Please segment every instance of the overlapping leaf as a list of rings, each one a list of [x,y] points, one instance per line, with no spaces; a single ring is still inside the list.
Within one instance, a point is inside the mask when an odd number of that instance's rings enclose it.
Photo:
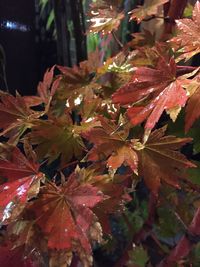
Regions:
[[[32,127],[33,123],[33,122],[36,118],[40,117],[41,114],[30,109],[30,106],[34,105],[30,97],[28,102],[25,98],[18,95],[15,97],[11,95],[3,93],[1,93],[0,98],[1,101],[0,106],[0,127],[3,131],[2,130],[1,135],[3,135],[7,137],[10,137],[10,142],[12,143],[17,142],[20,137],[27,129]]]
[[[130,14],[131,14],[131,18],[129,19],[136,19],[139,24],[143,19],[144,19],[150,16],[155,15],[158,13],[158,7],[159,7],[168,2],[170,0],[152,0],[150,1],[145,1],[143,5],[141,6],[139,6],[131,11]]]
[[[112,231],[109,218],[109,215],[117,213],[121,213],[123,212],[125,208],[125,204],[132,200],[129,194],[125,191],[127,187],[127,181],[133,177],[131,175],[131,178],[125,175],[116,175],[115,173],[114,177],[112,177],[108,175],[101,175],[94,177],[93,177],[92,181],[91,181],[93,185],[98,187],[102,192],[108,196],[110,197],[106,199],[106,200],[97,205],[96,209],[95,207],[95,212],[97,215],[104,231],[106,233],[111,234]]]
[[[61,165],[68,163],[73,157],[80,158],[85,148],[83,141],[79,134],[75,133],[74,128],[72,124],[71,118],[66,114],[59,118],[50,118],[46,121],[40,121],[33,127],[32,132],[27,136],[32,144],[37,145],[36,149],[36,153],[40,159],[48,158],[49,163],[61,156]]]
[[[111,234],[111,227],[109,219],[109,215],[118,212],[123,212],[125,207],[125,203],[129,202],[132,198],[130,196],[126,191],[127,186],[131,184],[132,180],[132,173],[125,175],[121,175],[115,174],[114,176],[109,174],[105,174],[103,175],[96,170],[92,164],[91,167],[81,169],[77,167],[75,172],[77,179],[82,181],[86,183],[88,182],[99,189],[101,191],[109,197],[97,205],[94,210],[96,215],[97,215],[104,231],[105,232]]]
[[[36,163],[27,160],[25,156],[22,154],[18,148],[13,148],[9,159],[0,159],[0,176],[2,180],[0,187],[0,220],[5,224],[10,217],[14,218],[23,210],[24,206],[28,200],[36,196],[39,190],[40,186],[40,181],[43,176],[39,171],[39,165]],[[6,183],[2,183],[5,179]]]
[[[53,68],[47,69],[47,70],[44,75],[43,81],[41,82],[39,82],[37,90],[41,100],[41,104],[42,102],[43,104],[44,102],[46,111],[48,111],[50,103],[51,103],[52,98],[54,95],[55,94],[60,82],[60,78],[58,76],[58,78],[54,80],[54,72],[55,66],[51,67]]]
[[[188,97],[187,94],[182,85],[189,82],[184,77],[180,77],[176,78],[176,65],[174,60],[172,57],[169,61],[161,55],[155,69],[146,67],[142,67],[137,69],[132,78],[130,82],[122,87],[117,91],[113,95],[113,103],[120,103],[121,105],[132,104],[134,105],[128,109],[127,113],[130,120],[133,125],[137,125],[147,119],[145,126],[146,129],[151,130],[159,119],[165,109],[169,113],[171,118],[175,120],[180,110],[180,108],[184,106]]]
[[[48,239],[48,247],[52,249],[73,251],[78,253],[81,258],[80,251],[84,252],[86,257],[90,258],[92,252],[90,244],[92,240],[99,241],[101,240],[101,228],[94,213],[92,212],[91,208],[93,208],[99,203],[104,200],[105,196],[100,192],[98,188],[86,183],[80,184],[73,173],[66,183],[58,187],[51,183],[47,184],[42,190],[37,201],[33,204],[31,208],[35,213],[37,219],[36,222],[37,222]]]
[[[164,126],[163,128],[156,130],[150,135],[148,140],[144,147],[140,145],[138,150],[139,162],[139,175],[143,176],[146,184],[151,191],[156,195],[162,181],[179,189],[178,179],[184,176],[186,169],[192,167],[196,166],[189,161],[188,161],[185,156],[178,151],[183,145],[191,141],[191,138],[177,138],[173,136],[164,136],[166,128]],[[135,149],[137,149],[137,145],[135,145]]]
[[[178,58],[179,60],[183,59],[187,60],[191,58],[193,56],[199,53],[200,53],[200,2],[198,1],[197,1],[193,10],[193,14],[192,19],[185,18],[176,21],[178,29],[178,33],[177,37],[172,38],[171,42],[175,44],[177,51],[181,53],[181,54]]]
[[[72,68],[60,66],[57,66],[61,73],[58,77],[59,81],[59,85],[56,94],[55,99],[63,101],[66,101],[66,106],[71,107],[79,105],[86,99],[93,99],[96,91],[98,91],[100,87],[96,80],[95,73],[99,65],[99,51],[94,52],[89,54],[87,61],[81,62],[79,67],[75,66]]]
[[[92,129],[86,133],[84,133],[84,137],[88,139],[94,146],[89,152],[87,156],[88,161],[92,161],[107,160],[107,166],[110,168],[115,169],[119,168],[122,164],[126,164],[130,166],[133,170],[137,170],[137,155],[134,150],[132,146],[131,142],[126,141],[127,135],[128,137],[128,132],[125,130],[120,133],[119,132],[115,133],[117,126],[110,121],[106,119],[101,117],[100,119],[102,127],[96,127]]]
[[[124,16],[124,14],[119,12],[120,2],[122,1],[118,0],[110,0],[108,1],[98,1],[95,3],[91,4],[91,9],[89,13],[90,18],[89,21],[93,24],[89,26],[89,31],[94,33],[101,32],[105,34],[111,33],[113,30],[117,30],[120,24],[120,23]]]

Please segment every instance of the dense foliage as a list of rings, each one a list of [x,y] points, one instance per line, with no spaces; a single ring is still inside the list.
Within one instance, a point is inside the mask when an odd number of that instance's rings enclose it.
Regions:
[[[135,267],[154,266],[200,266],[200,210],[199,205],[200,181],[198,160],[200,149],[199,135],[200,99],[200,79],[199,68],[189,66],[190,60],[200,52],[200,1],[196,2],[191,15],[192,5],[186,6],[186,1],[181,1],[185,6],[178,6],[180,13],[186,8],[188,17],[176,20],[177,6],[167,0],[148,1],[129,12],[130,20],[135,20],[139,23],[159,17],[164,23],[163,31],[158,39],[146,30],[133,35],[133,39],[124,46],[117,37],[117,30],[125,16],[120,4],[121,0],[94,1],[88,15],[91,23],[88,32],[113,37],[120,49],[118,53],[102,62],[102,53],[97,50],[89,55],[89,59],[72,68],[60,66],[54,66],[46,71],[43,81],[38,84],[38,96],[21,96],[17,93],[13,96],[7,93],[0,92],[0,124],[2,141],[0,145],[0,213],[1,229],[0,266],[6,267],[41,266],[61,267],[68,266],[97,266],[131,266]]]

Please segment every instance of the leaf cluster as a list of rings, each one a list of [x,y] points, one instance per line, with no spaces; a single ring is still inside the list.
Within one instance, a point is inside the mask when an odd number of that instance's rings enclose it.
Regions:
[[[192,18],[184,18],[176,21],[176,34],[166,42],[156,40],[154,35],[146,31],[132,35],[134,39],[125,45],[119,43],[122,49],[111,58],[101,60],[101,53],[97,50],[90,54],[87,60],[71,68],[56,65],[47,70],[37,89],[37,96],[21,96],[17,92],[15,96],[0,92],[0,124],[2,141],[0,145],[0,219],[1,230],[0,266],[12,266],[11,258],[22,266],[46,266],[47,257],[49,266],[70,266],[72,262],[81,262],[84,267],[93,266],[93,251],[100,246],[108,249],[109,237],[113,235],[112,218],[120,218],[122,228],[126,228],[126,240],[119,259],[119,266],[172,266],[176,264],[199,262],[198,252],[199,246],[193,247],[199,240],[199,195],[200,189],[197,165],[192,161],[194,152],[187,153],[188,149],[192,150],[192,145],[196,146],[196,134],[190,135],[198,127],[200,95],[200,79],[199,68],[182,65],[181,60],[187,60],[200,52],[200,4],[198,0],[194,7]],[[116,39],[115,33],[124,17],[122,1],[97,1],[91,5],[91,9],[88,15],[91,23],[88,32],[110,34]],[[156,16],[167,0],[149,2],[130,11],[130,20],[142,21]],[[182,132],[177,134],[176,121],[181,119]],[[146,204],[146,217],[141,210],[144,200]],[[154,260],[155,250],[158,263]]]

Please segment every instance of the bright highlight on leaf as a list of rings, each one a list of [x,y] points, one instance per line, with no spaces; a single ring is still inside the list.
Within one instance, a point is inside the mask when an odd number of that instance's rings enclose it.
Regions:
[[[41,178],[45,177],[39,171],[39,164],[32,162],[28,161],[24,155],[20,151],[20,150],[14,147],[12,148],[8,157],[10,159],[0,159],[0,176],[7,181],[0,185],[0,219],[1,223],[5,224],[9,221],[15,219],[23,210],[28,200],[36,197],[39,192]]]
[[[119,26],[121,21],[124,17],[124,16],[123,12],[119,13],[118,11],[119,3],[121,1],[98,1],[95,3],[91,4],[91,9],[89,13],[90,18],[91,17],[88,21],[92,23],[89,28],[89,32],[98,33],[98,32],[102,32],[102,34],[108,34],[112,32],[113,30],[117,30]]]

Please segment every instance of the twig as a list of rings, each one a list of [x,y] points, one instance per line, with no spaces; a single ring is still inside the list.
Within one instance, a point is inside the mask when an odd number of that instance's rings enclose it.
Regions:
[[[166,17],[153,15],[151,16],[142,20],[145,22],[147,22],[153,19],[164,19],[165,20],[169,18]]]
[[[121,49],[124,47],[123,45],[116,35],[114,31],[112,31],[112,35],[114,39]]]

